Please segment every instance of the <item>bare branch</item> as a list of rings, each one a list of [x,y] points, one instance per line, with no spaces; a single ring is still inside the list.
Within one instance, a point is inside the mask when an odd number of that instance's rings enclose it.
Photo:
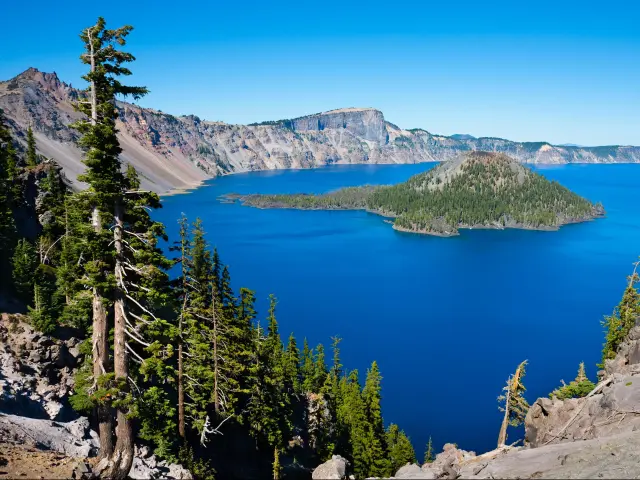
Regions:
[[[133,350],[128,343],[125,343],[126,348],[136,357],[138,358],[141,363],[144,362],[144,359]]]
[[[209,416],[207,415],[203,428],[200,440],[201,446],[206,446],[206,442],[207,440],[206,435],[211,434],[218,434],[223,435],[223,433],[219,431],[220,427],[229,419],[234,415],[231,415],[222,420],[222,421],[217,427],[213,429],[209,428]]]

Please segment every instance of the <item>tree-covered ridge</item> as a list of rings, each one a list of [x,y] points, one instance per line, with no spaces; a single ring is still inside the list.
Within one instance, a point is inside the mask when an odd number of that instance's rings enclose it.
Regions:
[[[294,194],[290,195],[250,195],[242,198],[244,204],[265,208],[336,209],[366,209],[388,216],[395,216],[394,229],[448,235],[456,234],[458,228],[472,227],[554,229],[564,224],[588,220],[603,213],[602,206],[593,204],[554,181],[550,181],[503,154],[484,152],[471,152],[458,159],[441,164],[429,171],[413,176],[407,181],[393,186],[365,187],[351,187],[321,195]]]

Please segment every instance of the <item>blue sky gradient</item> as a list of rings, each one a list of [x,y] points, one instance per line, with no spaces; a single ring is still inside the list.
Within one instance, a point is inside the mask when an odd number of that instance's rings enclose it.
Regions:
[[[435,133],[501,137],[516,140],[589,145],[640,144],[640,28],[637,22],[640,6],[628,1],[613,0],[601,5],[570,1],[504,2],[370,2],[325,0],[321,2],[260,1],[224,2],[113,1],[96,7],[91,3],[68,0],[63,3],[36,0],[24,5],[14,1],[2,6],[3,26],[0,30],[0,79],[7,79],[32,66],[44,71],[56,71],[62,79],[80,87],[84,67],[78,60],[82,47],[77,33],[94,22],[98,15],[104,16],[111,28],[130,23],[136,28],[129,38],[129,50],[136,55],[133,81],[147,86],[152,93],[139,103],[177,115],[194,113],[204,119],[240,123],[294,117],[340,107],[361,106],[380,108],[388,120],[404,128],[421,127]]]

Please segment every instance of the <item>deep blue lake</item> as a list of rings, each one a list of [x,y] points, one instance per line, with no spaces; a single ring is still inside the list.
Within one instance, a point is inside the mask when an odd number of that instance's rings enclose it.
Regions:
[[[277,314],[283,338],[295,332],[300,347],[305,336],[313,346],[322,341],[328,349],[333,335],[342,337],[342,362],[348,369],[359,369],[362,384],[371,361],[378,360],[383,376],[383,412],[386,423],[395,422],[409,434],[420,461],[429,435],[439,450],[445,442],[455,442],[462,448],[481,452],[494,448],[501,420],[496,400],[507,378],[522,359],[530,360],[525,382],[529,403],[575,377],[580,360],[586,363],[588,376],[594,381],[604,336],[600,321],[619,302],[625,283],[640,252],[640,165],[573,165],[536,167],[540,172],[593,201],[602,201],[608,214],[604,219],[563,227],[559,232],[463,230],[460,237],[443,238],[396,232],[378,216],[364,212],[264,210],[222,203],[217,198],[224,193],[256,193],[325,192],[344,186],[397,183],[435,164],[412,165],[336,166],[314,170],[272,171],[233,175],[214,179],[192,192],[163,198],[164,207],[156,217],[165,222],[169,236],[177,238],[177,219],[183,211],[192,220],[202,217],[210,243],[218,247],[223,261],[229,266],[235,289],[243,285],[256,291],[260,317],[265,319],[268,294],[274,293],[279,300]],[[508,441],[516,441],[520,432],[513,432]]]

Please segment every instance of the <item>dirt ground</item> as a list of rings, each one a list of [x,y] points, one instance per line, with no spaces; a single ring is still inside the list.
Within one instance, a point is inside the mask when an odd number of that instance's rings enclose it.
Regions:
[[[24,480],[37,479],[70,479],[74,470],[79,463],[83,461],[90,463],[92,459],[72,458],[59,453],[41,450],[31,447],[13,445],[4,443],[0,443],[0,480],[9,479],[20,479]]]

